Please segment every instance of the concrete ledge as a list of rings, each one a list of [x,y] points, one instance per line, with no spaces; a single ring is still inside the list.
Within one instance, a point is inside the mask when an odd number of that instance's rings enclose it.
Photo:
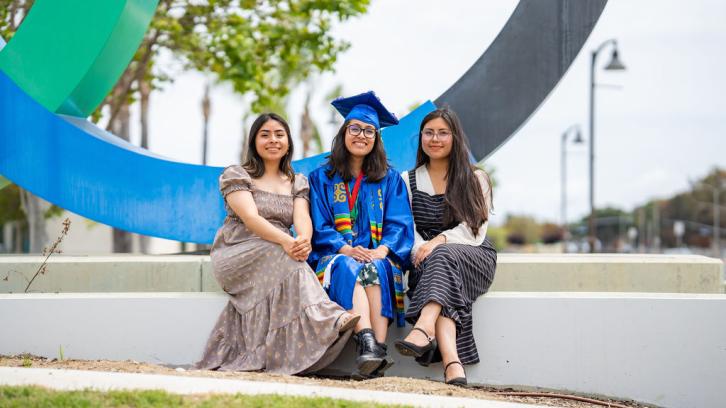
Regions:
[[[723,263],[719,259],[696,255],[626,254],[501,254],[491,291],[536,291],[540,292],[562,291],[585,292],[646,292],[669,293],[724,293]]]
[[[149,255],[67,256],[54,256],[49,257],[47,265],[47,273],[37,276],[29,291],[34,293],[41,292],[197,292],[204,291],[203,275],[211,275],[211,266],[208,256],[178,255],[161,256]],[[38,269],[45,257],[32,255],[18,256],[0,256],[0,293],[22,293],[27,284]],[[217,290],[216,284],[212,290]],[[3,280],[7,275],[8,281]]]
[[[723,263],[717,259],[691,255],[634,255],[612,254],[595,255],[575,254],[500,254],[496,276],[491,291],[498,291],[650,292],[665,293],[723,293]],[[69,256],[52,256],[48,264],[48,272],[38,277],[31,287],[30,292],[221,292],[213,276],[209,256],[154,256],[118,255],[85,257]],[[44,258],[37,256],[0,256],[0,293],[21,293]]]
[[[475,335],[482,362],[466,370],[472,383],[534,387],[624,398],[670,407],[720,406],[726,374],[726,326],[722,323],[726,312],[726,295],[590,293],[499,293],[484,296],[475,302]],[[0,354],[28,353],[57,358],[61,346],[66,358],[132,360],[164,364],[187,365],[198,359],[211,329],[227,300],[226,295],[211,293],[111,293],[107,294],[22,294],[0,295]],[[441,379],[441,365],[424,368],[392,351],[396,364],[390,371],[391,375]],[[350,350],[335,364],[339,370],[349,369],[354,354]],[[393,328],[389,336],[389,346],[408,331]]]

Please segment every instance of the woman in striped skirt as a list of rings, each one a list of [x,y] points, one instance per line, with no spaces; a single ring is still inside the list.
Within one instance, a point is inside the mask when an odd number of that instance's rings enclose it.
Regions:
[[[477,297],[487,292],[493,280],[496,266],[496,253],[491,243],[485,239],[489,212],[492,207],[492,193],[489,179],[485,172],[470,164],[470,152],[458,118],[452,110],[440,109],[428,114],[423,120],[420,130],[416,169],[403,173],[403,178],[407,183],[415,224],[415,243],[410,257],[415,268],[410,272],[408,295],[411,301],[405,319],[415,326],[405,339],[396,342],[396,348],[401,354],[415,357],[422,366],[443,360],[445,383],[465,386],[466,380],[463,364],[479,363],[479,358],[472,331],[472,306]]]

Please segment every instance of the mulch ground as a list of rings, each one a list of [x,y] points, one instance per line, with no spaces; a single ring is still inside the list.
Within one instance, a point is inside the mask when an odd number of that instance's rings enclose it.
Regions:
[[[647,406],[630,401],[598,399],[599,404],[556,397],[554,393],[544,392],[549,396],[512,396],[502,395],[503,392],[517,392],[522,390],[501,389],[490,387],[475,387],[463,388],[449,385],[439,382],[420,379],[397,377],[387,377],[362,381],[304,376],[292,376],[272,374],[261,372],[225,372],[176,368],[132,361],[80,360],[60,360],[25,355],[21,356],[0,356],[0,366],[68,369],[98,371],[155,374],[233,379],[252,381],[277,382],[347,388],[365,389],[434,395],[449,396],[528,403],[558,407],[579,408],[586,408],[606,406],[645,407]],[[574,399],[583,397],[573,395]]]

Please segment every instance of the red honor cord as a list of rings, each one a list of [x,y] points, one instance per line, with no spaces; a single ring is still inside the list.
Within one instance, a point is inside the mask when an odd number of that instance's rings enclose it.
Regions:
[[[349,190],[348,183],[345,183],[345,187],[346,193],[348,197],[349,207],[349,211],[352,211],[355,205],[357,198],[360,186],[363,176],[362,170],[358,175],[355,182],[353,190],[352,197]]]

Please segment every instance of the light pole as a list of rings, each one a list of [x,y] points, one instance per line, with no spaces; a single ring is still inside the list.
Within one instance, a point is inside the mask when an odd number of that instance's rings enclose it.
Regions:
[[[580,126],[576,124],[569,127],[561,136],[561,221],[563,232],[563,252],[567,252],[567,243],[569,240],[569,230],[567,227],[567,199],[566,186],[567,182],[566,169],[566,144],[567,138],[574,130],[575,138],[573,141],[574,144],[582,144],[583,142]]]
[[[594,148],[595,144],[594,123],[594,116],[595,102],[594,98],[596,85],[595,80],[595,70],[596,60],[599,52],[609,45],[613,46],[611,61],[603,68],[606,70],[620,71],[626,68],[619,59],[618,55],[617,42],[615,39],[609,39],[598,46],[591,54],[590,81],[590,99],[589,122],[589,176],[590,180],[589,195],[590,206],[589,229],[588,239],[591,253],[595,251],[596,233],[594,194]]]

